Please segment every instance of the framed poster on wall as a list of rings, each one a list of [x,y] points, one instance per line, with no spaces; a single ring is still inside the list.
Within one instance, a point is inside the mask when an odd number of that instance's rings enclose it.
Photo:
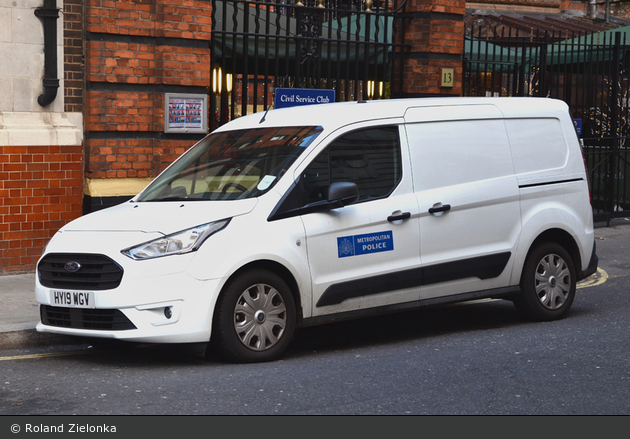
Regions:
[[[208,99],[207,95],[199,94],[187,94],[165,93],[165,110],[164,133],[207,133],[208,109]]]

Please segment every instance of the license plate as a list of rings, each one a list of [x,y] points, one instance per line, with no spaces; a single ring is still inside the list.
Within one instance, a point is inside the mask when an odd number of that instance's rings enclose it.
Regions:
[[[93,292],[80,292],[62,291],[54,290],[50,292],[51,298],[51,304],[55,306],[60,306],[82,308],[95,308],[95,296]]]

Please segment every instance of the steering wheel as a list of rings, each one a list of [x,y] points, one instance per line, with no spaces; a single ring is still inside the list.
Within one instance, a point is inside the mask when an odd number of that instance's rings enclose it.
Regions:
[[[248,189],[240,184],[232,182],[230,182],[225,185],[222,190],[222,194],[226,194],[228,188],[233,188],[243,192],[247,191]]]

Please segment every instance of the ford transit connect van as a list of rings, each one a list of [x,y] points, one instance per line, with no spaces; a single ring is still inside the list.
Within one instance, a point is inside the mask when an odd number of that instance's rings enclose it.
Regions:
[[[80,218],[65,225],[51,240],[37,266],[36,297],[42,308],[37,331],[142,342],[179,343],[207,343],[233,361],[257,362],[278,358],[287,347],[297,327],[432,304],[491,298],[509,299],[527,317],[543,321],[564,318],[574,301],[577,282],[595,272],[597,264],[588,182],[580,145],[566,104],[558,100],[533,98],[429,98],[327,104],[275,110],[239,118],[212,132],[173,163],[144,190],[128,202]]]

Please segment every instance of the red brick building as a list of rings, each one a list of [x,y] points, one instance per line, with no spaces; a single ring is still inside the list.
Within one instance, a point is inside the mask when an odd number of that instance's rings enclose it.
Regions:
[[[85,210],[90,211],[104,203],[109,205],[138,192],[169,163],[199,139],[202,135],[164,135],[164,97],[167,92],[179,92],[207,94],[210,83],[210,57],[209,48],[211,17],[211,5],[210,1],[190,0],[130,1],[86,0],[83,42],[85,41],[85,75],[83,83],[85,90]]]

